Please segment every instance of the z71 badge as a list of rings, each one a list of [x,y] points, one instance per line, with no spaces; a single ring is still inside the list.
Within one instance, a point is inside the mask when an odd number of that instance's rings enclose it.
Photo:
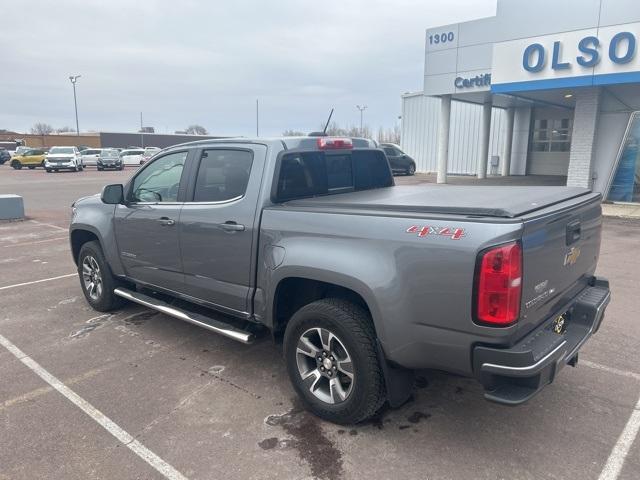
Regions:
[[[465,236],[465,231],[463,228],[451,227],[427,226],[414,226],[409,227],[406,231],[406,233],[417,233],[417,236],[420,237],[433,236],[433,235],[449,237],[452,240],[458,240]]]

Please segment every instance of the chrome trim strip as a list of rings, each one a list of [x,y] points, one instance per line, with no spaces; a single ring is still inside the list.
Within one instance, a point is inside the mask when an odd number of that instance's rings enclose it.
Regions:
[[[563,340],[559,345],[546,355],[535,363],[531,365],[524,367],[514,367],[502,365],[493,364],[489,363],[483,363],[481,369],[487,368],[491,370],[495,370],[502,371],[509,373],[523,374],[535,371],[539,367],[542,365],[550,358],[559,350],[567,344],[566,340]]]
[[[122,288],[115,288],[114,294],[126,299],[200,327],[240,342],[246,344],[251,344],[255,336],[251,333],[243,331],[212,318],[192,312],[188,312],[169,305],[167,303],[149,296]]]

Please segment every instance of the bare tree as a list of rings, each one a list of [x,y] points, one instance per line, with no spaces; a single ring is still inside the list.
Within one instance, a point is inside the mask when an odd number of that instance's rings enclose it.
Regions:
[[[209,133],[208,132],[205,127],[202,126],[197,124],[195,124],[188,126],[185,130],[186,134],[201,135],[206,135]]]
[[[54,130],[52,126],[49,124],[41,122],[38,122],[31,127],[31,132],[32,134],[41,135],[47,135],[51,134]]]
[[[289,137],[301,136],[305,136],[306,135],[305,133],[298,130],[292,129],[288,129],[282,132],[282,136]]]
[[[75,129],[72,128],[68,126],[62,126],[64,127],[56,128],[55,131],[57,133],[75,133]]]
[[[391,128],[379,127],[377,135],[377,141],[380,143],[389,143],[400,144],[400,135],[401,131],[399,125],[395,125]]]

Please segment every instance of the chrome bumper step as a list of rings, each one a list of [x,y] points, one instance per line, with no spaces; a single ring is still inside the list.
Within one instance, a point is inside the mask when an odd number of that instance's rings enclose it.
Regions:
[[[131,301],[200,327],[219,334],[245,344],[251,344],[254,340],[254,334],[237,328],[214,318],[173,306],[162,300],[148,295],[122,288],[115,288],[114,294]]]

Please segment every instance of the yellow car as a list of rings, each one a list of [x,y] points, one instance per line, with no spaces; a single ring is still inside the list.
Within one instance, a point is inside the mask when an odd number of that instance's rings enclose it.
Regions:
[[[30,149],[19,155],[15,155],[11,158],[10,166],[17,170],[21,169],[23,166],[27,167],[31,169],[44,166],[44,161],[46,154],[45,150],[39,149]]]

